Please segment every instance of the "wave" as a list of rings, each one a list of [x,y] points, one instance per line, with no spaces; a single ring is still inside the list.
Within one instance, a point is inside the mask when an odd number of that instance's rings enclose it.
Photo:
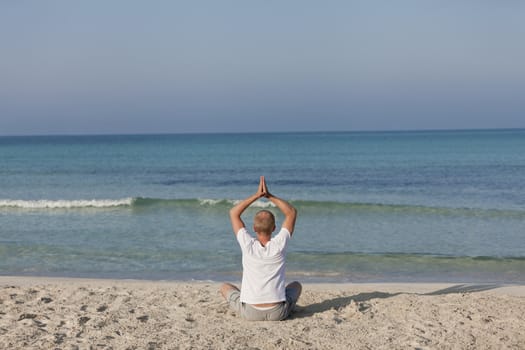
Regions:
[[[160,206],[185,205],[189,206],[191,205],[209,207],[219,207],[226,206],[230,207],[237,204],[242,200],[228,199],[205,199],[201,198],[197,199],[168,199],[148,198],[138,197],[133,199],[133,205],[138,207],[143,206]],[[262,200],[258,200],[250,206],[261,208],[274,207],[275,205],[270,202]]]
[[[290,202],[301,211],[314,215],[339,214],[358,213],[420,215],[485,217],[525,219],[525,210],[507,209],[461,208],[451,207],[438,207],[415,205],[348,202],[322,201],[294,200]],[[34,200],[0,199],[0,208],[31,209],[71,209],[94,208],[102,209],[107,208],[122,208],[133,209],[167,207],[192,207],[196,210],[204,208],[214,208],[222,210],[233,206],[242,201],[237,199],[214,199],[208,198],[170,199],[139,197],[130,197],[117,199],[89,199],[67,200],[50,200],[46,199]],[[274,204],[264,199],[260,199],[253,203],[250,207],[261,208],[274,208]]]
[[[423,215],[449,217],[461,217],[494,218],[525,219],[525,210],[511,209],[478,208],[458,207],[449,207],[401,204],[366,203],[358,202],[328,202],[306,201],[296,201],[295,204],[304,211],[308,211],[326,213],[358,213],[365,214],[369,213],[376,214],[386,214],[415,215],[419,216]]]
[[[130,198],[112,199],[102,199],[54,200],[43,199],[33,200],[7,199],[0,199],[0,208],[33,209],[71,209],[94,208],[105,208],[124,207],[133,208],[161,206],[189,206],[212,207],[221,207],[226,206],[230,207],[240,202],[242,200],[212,199],[161,199],[157,198],[129,197]],[[266,208],[276,206],[272,203],[259,200],[253,203],[251,207]]]
[[[422,214],[448,216],[506,217],[525,218],[525,211],[514,209],[495,209],[473,208],[443,207],[437,207],[417,205],[372,203],[352,202],[320,201],[298,200],[292,200],[289,202],[302,211],[327,213],[326,212],[336,213],[363,212],[372,212],[410,214]],[[146,198],[138,197],[133,200],[133,205],[138,207],[145,206],[166,206],[183,205],[199,207],[218,207],[216,208],[230,207],[240,202],[242,200],[226,199],[164,199]],[[253,203],[250,207],[261,208],[271,208],[276,206],[274,204],[264,199],[260,199]]]
[[[122,199],[104,199],[82,200],[22,200],[0,199],[0,208],[36,209],[64,209],[87,208],[105,208],[125,206],[132,206],[134,199],[132,198],[126,198]]]

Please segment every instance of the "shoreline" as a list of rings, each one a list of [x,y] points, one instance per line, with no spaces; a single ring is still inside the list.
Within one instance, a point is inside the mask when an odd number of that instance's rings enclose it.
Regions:
[[[99,349],[187,349],[191,348],[234,349],[256,348],[263,349],[423,349],[448,348],[475,349],[525,348],[525,285],[433,283],[305,283],[296,311],[289,319],[279,322],[248,322],[237,317],[218,293],[220,282],[158,280],[154,281],[51,277],[0,276],[0,348],[19,349],[45,349],[49,348],[82,349],[91,347]]]
[[[525,297],[525,284],[501,283],[441,282],[343,282],[339,283],[335,282],[302,282],[299,280],[304,287],[315,291],[330,290],[357,290],[362,291],[366,290],[379,289],[395,293],[412,293],[417,294],[434,293],[440,290],[455,288],[455,293],[459,293],[463,290],[458,286],[463,286],[467,289],[466,292],[473,292],[490,291],[496,294]],[[154,287],[176,287],[184,285],[210,285],[219,287],[222,282],[209,280],[179,280],[157,279],[152,280],[140,279],[65,277],[31,276],[24,276],[14,275],[4,276],[0,275],[0,288],[10,285],[22,287],[28,287],[38,285],[52,285],[67,284],[73,286],[94,286],[99,287],[118,286],[141,287],[145,286]],[[240,281],[224,280],[227,282],[240,285]]]

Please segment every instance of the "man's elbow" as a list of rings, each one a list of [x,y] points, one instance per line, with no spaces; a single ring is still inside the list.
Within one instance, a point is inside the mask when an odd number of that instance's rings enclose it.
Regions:
[[[240,217],[240,215],[238,211],[235,207],[229,210],[229,214],[230,218],[236,218]]]

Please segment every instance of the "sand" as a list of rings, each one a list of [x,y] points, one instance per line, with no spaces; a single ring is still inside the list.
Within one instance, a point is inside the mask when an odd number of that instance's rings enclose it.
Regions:
[[[290,319],[279,322],[250,322],[241,320],[231,311],[218,293],[219,284],[198,282],[70,279],[22,277],[0,277],[0,349],[257,349],[525,349],[525,286],[426,284],[306,284],[295,314]]]

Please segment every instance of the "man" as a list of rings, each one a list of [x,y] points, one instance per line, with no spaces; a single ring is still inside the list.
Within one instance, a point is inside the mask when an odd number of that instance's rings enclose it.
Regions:
[[[296,209],[284,200],[270,194],[266,185],[264,176],[261,176],[257,192],[234,206],[230,211],[230,218],[233,230],[242,251],[243,272],[241,290],[232,284],[226,283],[221,286],[220,292],[227,301],[232,309],[245,319],[255,321],[269,320],[274,321],[282,320],[288,317],[292,311],[301,293],[302,287],[299,282],[293,282],[285,287],[285,263],[287,244],[293,233],[297,214]],[[272,232],[276,229],[274,216],[269,210],[261,210],[255,215],[253,228],[256,234],[256,238],[251,236],[247,231],[240,215],[254,202],[264,196],[279,208],[285,217],[280,232],[272,238]]]

